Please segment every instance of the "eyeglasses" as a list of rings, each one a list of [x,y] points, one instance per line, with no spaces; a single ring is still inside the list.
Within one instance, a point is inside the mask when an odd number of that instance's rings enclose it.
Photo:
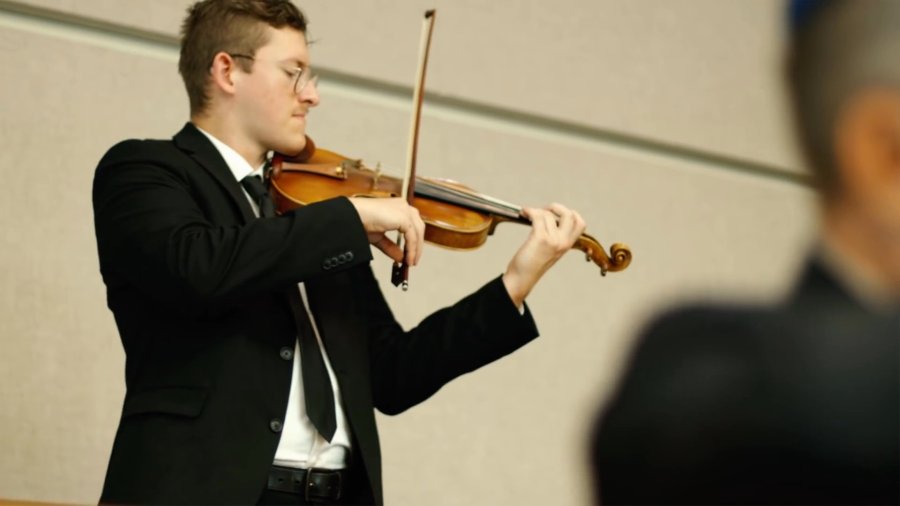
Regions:
[[[317,84],[318,76],[313,72],[311,67],[295,67],[291,70],[288,70],[281,67],[284,72],[292,79],[294,80],[294,93],[299,96],[306,87],[311,84],[314,88]],[[255,61],[255,57],[248,55],[227,53],[233,58],[242,58]]]

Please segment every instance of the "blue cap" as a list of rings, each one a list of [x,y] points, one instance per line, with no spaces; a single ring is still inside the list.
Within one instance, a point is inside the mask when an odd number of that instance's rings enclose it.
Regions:
[[[804,28],[822,7],[830,2],[830,0],[788,0],[788,19],[790,32],[795,33]]]

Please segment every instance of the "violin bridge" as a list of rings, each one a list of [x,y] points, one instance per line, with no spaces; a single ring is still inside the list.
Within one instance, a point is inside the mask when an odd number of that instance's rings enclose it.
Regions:
[[[377,188],[378,184],[380,178],[382,173],[381,170],[381,163],[377,161],[374,171],[375,174],[373,180],[373,188]]]

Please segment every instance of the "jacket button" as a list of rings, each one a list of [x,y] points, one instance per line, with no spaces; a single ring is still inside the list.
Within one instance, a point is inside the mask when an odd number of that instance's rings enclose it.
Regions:
[[[345,253],[340,253],[342,254],[338,255],[338,259],[341,264],[345,263],[348,261],[347,254]]]
[[[348,251],[347,253],[346,251],[346,257],[347,261],[351,261],[354,259],[354,255],[352,251]]]
[[[277,433],[281,432],[283,426],[281,421],[277,419],[272,419],[269,423],[270,430],[275,433]]]
[[[279,353],[281,358],[285,360],[291,360],[293,357],[293,349],[287,346],[282,348],[281,349]]]
[[[333,266],[332,260],[329,258],[330,259],[326,259],[323,263],[323,269],[326,270],[330,270]]]

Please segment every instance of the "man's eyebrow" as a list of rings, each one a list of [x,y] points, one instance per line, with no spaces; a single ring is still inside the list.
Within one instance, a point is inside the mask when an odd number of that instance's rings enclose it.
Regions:
[[[299,68],[305,69],[311,66],[306,62],[299,58],[286,58],[282,61],[283,63],[295,66]]]

